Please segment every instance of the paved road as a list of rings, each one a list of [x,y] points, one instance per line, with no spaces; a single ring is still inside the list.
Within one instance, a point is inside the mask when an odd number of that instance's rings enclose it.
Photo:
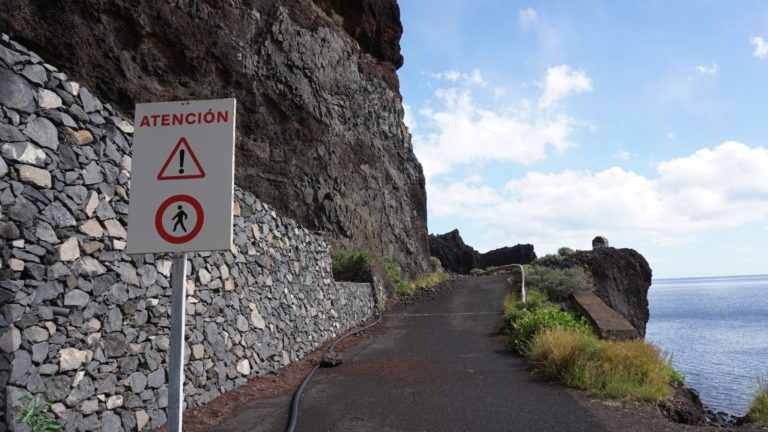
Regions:
[[[376,431],[600,431],[605,430],[589,412],[577,403],[569,389],[534,378],[524,359],[505,351],[503,345],[490,337],[499,320],[505,288],[503,275],[466,279],[435,300],[401,307],[385,315],[382,334],[365,340],[344,352],[344,363],[336,368],[320,370],[303,395],[297,431],[315,432]],[[242,408],[236,416],[216,430],[225,431],[281,431],[285,428],[289,399],[283,398],[255,401]]]

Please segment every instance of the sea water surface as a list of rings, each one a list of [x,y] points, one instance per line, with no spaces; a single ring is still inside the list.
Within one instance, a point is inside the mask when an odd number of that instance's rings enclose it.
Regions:
[[[716,410],[722,410],[734,415],[742,415],[746,413],[757,386],[758,379],[768,380],[768,275],[752,276],[667,279],[654,280],[648,294],[650,317],[647,327],[646,340],[653,343],[672,356],[672,365],[686,376],[686,385],[698,390],[705,405]]]

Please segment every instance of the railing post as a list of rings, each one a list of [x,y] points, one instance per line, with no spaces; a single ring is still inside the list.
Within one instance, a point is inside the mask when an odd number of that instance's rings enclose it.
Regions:
[[[519,268],[521,272],[521,298],[522,302],[525,302],[526,300],[525,279],[525,275],[524,268],[522,265],[518,264],[511,264],[514,266],[520,267]]]

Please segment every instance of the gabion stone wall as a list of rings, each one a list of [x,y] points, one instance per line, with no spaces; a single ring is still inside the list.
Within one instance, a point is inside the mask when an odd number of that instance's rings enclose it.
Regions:
[[[166,422],[171,258],[159,255],[130,256],[124,253],[131,164],[132,124],[75,82],[5,35],[0,38],[0,318],[0,410],[4,415],[0,430],[25,430],[13,423],[22,395],[43,393],[67,431],[127,431],[152,429]],[[304,356],[324,341],[370,317],[383,296],[369,284],[335,283],[332,277],[329,250],[322,238],[280,215],[252,195],[236,188],[234,242],[230,252],[190,253],[190,273],[187,279],[187,354],[185,392],[187,406],[203,403],[246,382],[248,376],[274,370]]]

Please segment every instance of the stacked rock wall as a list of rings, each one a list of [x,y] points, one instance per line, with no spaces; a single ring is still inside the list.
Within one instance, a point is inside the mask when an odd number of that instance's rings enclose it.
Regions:
[[[0,389],[1,431],[12,428],[22,395],[40,392],[53,402],[52,408],[67,430],[132,431],[157,427],[166,422],[171,258],[163,255],[125,255],[132,124],[81,86],[3,34],[0,40],[0,299]],[[371,316],[375,303],[383,301],[380,290],[373,291],[370,285],[333,282],[329,251],[323,239],[236,187],[233,248],[227,252],[191,253],[187,283],[187,354],[185,392],[187,406],[203,403],[246,382],[248,376],[274,370],[302,357],[329,338]]]

